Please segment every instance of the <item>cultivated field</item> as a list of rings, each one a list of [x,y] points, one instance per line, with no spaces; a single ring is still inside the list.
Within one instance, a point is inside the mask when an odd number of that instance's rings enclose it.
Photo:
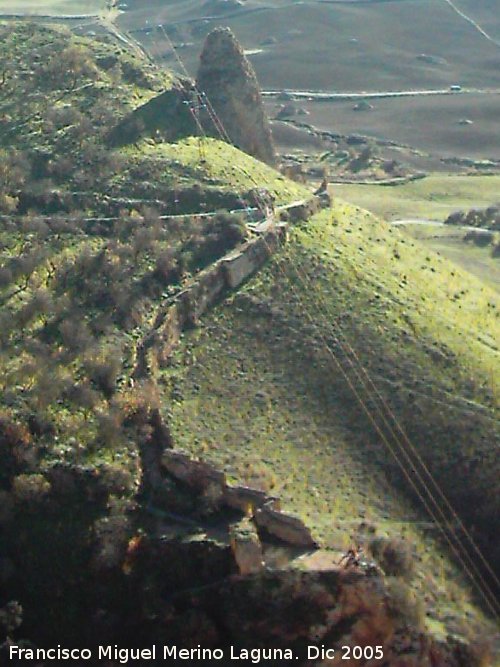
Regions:
[[[498,119],[500,115],[500,94],[482,95],[457,94],[442,96],[376,99],[369,101],[373,108],[366,111],[352,110],[356,103],[352,101],[326,102],[297,102],[297,106],[306,110],[309,114],[303,121],[319,129],[348,134],[359,134],[381,138],[412,146],[420,150],[445,157],[457,156],[462,157],[500,159],[500,134],[498,130]],[[268,104],[270,116],[275,115],[279,107],[275,102]]]
[[[331,3],[248,0],[243,8],[235,9],[233,3],[157,0],[145,4],[137,0],[130,0],[118,23],[144,45],[154,57],[175,69],[179,67],[167,39],[157,25],[164,26],[191,73],[195,73],[205,35],[218,25],[230,26],[249,54],[264,90],[368,92],[447,90],[453,85],[480,91],[500,90],[500,47],[460,14],[445,0],[395,0],[391,2],[337,2]],[[495,131],[500,109],[500,95],[473,94],[399,99],[380,99],[372,102],[374,108],[367,112],[353,113],[353,102],[327,103],[310,102],[303,105],[311,114],[309,121],[315,126],[345,133],[357,132],[404,143],[439,155],[494,159],[500,155],[500,134]],[[496,40],[500,34],[495,0],[457,0],[455,6]]]
[[[213,2],[154,2],[146,4],[131,0],[128,11],[121,17],[122,24],[130,30],[137,30],[136,37],[158,54],[168,55],[168,47],[157,30],[152,33],[143,32],[158,23],[164,24],[176,43],[184,43],[183,55],[194,69],[204,36],[217,24],[229,25],[247,49],[262,51],[252,56],[262,86],[319,90],[361,90],[372,91],[420,88],[438,88],[456,83],[477,88],[500,86],[500,49],[484,37],[444,1],[426,0],[407,0],[403,2],[365,3],[301,3],[248,1],[244,10],[228,12],[210,19],[200,20],[203,16],[214,16]],[[494,15],[494,6],[487,0],[477,1],[485,20]]]

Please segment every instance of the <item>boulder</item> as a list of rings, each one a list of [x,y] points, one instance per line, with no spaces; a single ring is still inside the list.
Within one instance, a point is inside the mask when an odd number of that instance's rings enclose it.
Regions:
[[[161,461],[162,467],[176,479],[185,483],[192,488],[202,493],[210,489],[210,493],[213,493],[215,487],[224,490],[226,485],[224,473],[218,470],[210,464],[192,459],[187,453],[179,450],[168,450],[163,453]]]
[[[274,509],[279,509],[279,499],[275,498],[269,498],[265,492],[245,486],[241,485],[237,486],[226,486],[224,494],[224,504],[230,508],[243,512],[243,513],[254,512],[256,508],[259,508],[268,502]]]
[[[255,512],[254,519],[258,527],[265,529],[267,533],[291,545],[312,548],[319,546],[313,538],[309,529],[300,519],[294,516],[280,512],[268,504],[266,504]]]

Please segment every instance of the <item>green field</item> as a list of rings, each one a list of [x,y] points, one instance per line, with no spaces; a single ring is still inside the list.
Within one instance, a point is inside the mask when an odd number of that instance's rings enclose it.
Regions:
[[[388,221],[399,220],[427,220],[444,221],[448,215],[454,211],[488,207],[497,202],[500,195],[500,176],[479,176],[433,175],[424,179],[400,186],[354,185],[333,184],[331,188],[333,194],[369,210]],[[480,247],[462,240],[465,233],[462,229],[414,224],[405,224],[400,229],[480,279],[496,290],[500,290],[500,262],[492,256],[492,246]]]
[[[79,0],[2,0],[0,3],[0,14],[25,14],[40,15],[63,16],[94,14],[94,15],[104,10],[109,3],[107,0],[89,0],[83,3]]]
[[[451,213],[458,210],[487,207],[498,201],[500,197],[500,175],[485,176],[432,175],[424,179],[400,186],[353,185],[333,184],[332,189],[333,194],[369,210],[388,221],[402,219],[426,219],[442,221]]]

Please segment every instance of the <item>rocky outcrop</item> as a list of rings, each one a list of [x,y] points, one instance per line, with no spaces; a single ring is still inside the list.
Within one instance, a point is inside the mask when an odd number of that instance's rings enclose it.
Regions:
[[[255,512],[254,519],[258,527],[264,529],[271,535],[288,544],[295,546],[309,548],[317,548],[318,544],[313,538],[310,530],[301,520],[292,515],[281,512],[266,504]]]
[[[218,485],[222,490],[225,486],[225,475],[214,467],[204,462],[195,460],[185,453],[178,450],[167,450],[162,457],[162,465],[173,477],[187,484],[195,490],[203,491],[211,485]]]
[[[278,498],[270,497],[263,491],[245,486],[240,485],[236,486],[226,486],[224,493],[224,504],[230,508],[247,514],[267,504],[277,510],[280,510],[280,502]]]
[[[231,141],[239,148],[260,160],[270,164],[275,163],[275,155],[270,128],[263,104],[259,85],[253,68],[230,29],[226,28],[217,28],[208,35],[200,59],[200,65],[197,77],[197,87],[204,94],[220,119]],[[207,109],[201,115],[208,132],[217,136],[219,129]]]

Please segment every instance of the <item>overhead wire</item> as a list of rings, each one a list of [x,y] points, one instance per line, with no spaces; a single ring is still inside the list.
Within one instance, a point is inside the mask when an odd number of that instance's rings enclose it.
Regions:
[[[436,491],[459,526],[490,575],[496,583],[500,583],[492,569],[461,520],[438,485],[385,399],[376,387],[353,347],[345,337],[335,318],[329,322],[334,325],[346,342],[342,343],[335,334],[336,341],[346,355],[349,364],[368,396],[372,400],[377,411],[400,453],[404,456],[405,460],[416,477],[418,484],[413,480],[391,444],[341,363],[328,343],[323,333],[320,334],[326,349],[378,434],[397,462],[408,482],[419,498],[426,510],[443,534],[446,541],[470,579],[481,594],[488,607],[495,617],[499,617],[500,604],[479,570],[459,540],[455,543],[452,539],[456,534],[450,530],[452,537],[447,532],[450,528],[450,518],[445,514],[422,475],[423,473]],[[232,143],[221,121],[205,93],[199,91],[195,83],[197,97],[205,100],[208,113],[216,129],[223,140]],[[280,265],[281,270],[301,304],[303,311],[313,325],[314,319],[290,280],[288,275]],[[163,26],[160,26],[180,66],[189,78],[189,73]],[[389,420],[393,420],[395,427],[415,458],[414,461],[403,446]],[[308,280],[307,273],[301,276],[299,270],[291,263],[304,289]],[[423,495],[424,490],[435,509],[434,511]],[[265,203],[262,199],[262,211],[266,209]],[[415,459],[423,472],[418,470]],[[441,522],[436,515],[435,511],[441,516]],[[463,553],[469,564],[464,562]],[[329,315],[327,308],[324,314]],[[252,177],[255,185],[259,186]]]
[[[417,459],[424,469],[435,487],[450,510],[453,514],[453,518],[458,521],[462,529],[471,541],[477,553],[490,572],[498,583],[498,580],[468,533],[465,527],[434,480],[427,468],[405,433],[396,417],[390,409],[385,400],[376,387],[365,368],[362,365],[355,351],[347,341],[350,351],[358,362],[363,373],[376,393],[378,398],[395,422],[397,427],[411,448],[413,453],[418,457]],[[223,125],[212,106],[207,96],[203,92],[210,115],[215,126],[218,130],[225,141],[231,142]],[[171,47],[176,54],[177,59],[185,73],[189,76],[188,72],[170,40]],[[435,506],[439,507],[437,502]]]

